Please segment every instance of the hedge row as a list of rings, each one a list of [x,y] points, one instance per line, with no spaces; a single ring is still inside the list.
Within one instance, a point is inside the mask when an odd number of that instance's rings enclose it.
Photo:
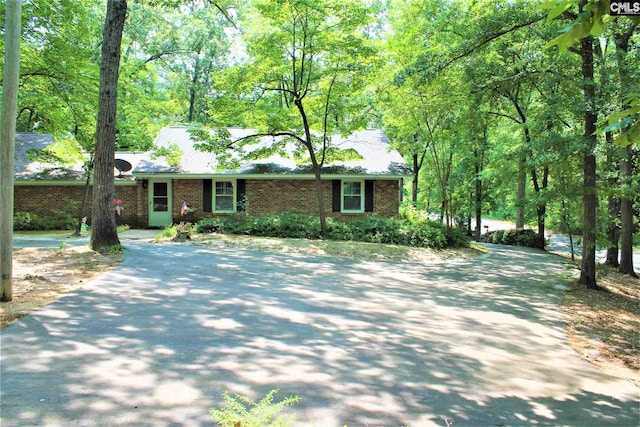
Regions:
[[[15,231],[30,231],[53,230],[74,230],[77,224],[77,219],[67,212],[57,211],[52,211],[45,215],[41,215],[30,212],[18,212],[14,214],[13,226]]]
[[[540,249],[544,249],[544,245],[541,245],[541,242],[537,233],[530,229],[509,229],[505,230],[498,230],[485,233],[482,237],[482,241],[490,243],[529,247]]]
[[[328,239],[333,240],[347,240],[380,243],[386,243],[420,247],[427,247],[441,249],[447,247],[469,247],[470,240],[461,230],[453,229],[448,234],[445,226],[436,222],[424,220],[415,220],[395,218],[384,218],[374,215],[362,216],[347,222],[337,221],[327,217]],[[298,214],[271,214],[255,217],[240,215],[224,217],[207,218],[195,223],[195,231],[200,233],[217,232],[271,237],[321,239],[321,233],[319,219],[314,216]]]

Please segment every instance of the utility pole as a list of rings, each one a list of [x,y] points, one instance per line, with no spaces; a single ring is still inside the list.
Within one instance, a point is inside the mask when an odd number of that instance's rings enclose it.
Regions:
[[[19,78],[20,56],[21,21],[21,0],[6,0],[5,7],[5,46],[4,69],[2,92],[2,104],[0,142],[0,301],[11,301],[13,296],[12,289],[13,212],[14,208],[14,153],[18,82]]]

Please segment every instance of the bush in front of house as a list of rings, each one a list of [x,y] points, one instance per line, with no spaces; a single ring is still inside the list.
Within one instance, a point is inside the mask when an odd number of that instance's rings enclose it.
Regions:
[[[481,240],[484,242],[517,246],[521,246],[540,249],[544,249],[544,247],[540,247],[540,242],[538,238],[538,234],[533,230],[529,229],[509,229],[505,230],[497,230],[485,233]]]
[[[77,224],[77,219],[67,212],[59,211],[53,211],[44,215],[31,212],[16,212],[14,215],[13,225],[15,231],[34,231],[57,230],[74,230]]]
[[[445,226],[439,223],[423,219],[393,218],[385,218],[375,215],[369,215],[354,218],[350,221],[342,222],[327,217],[328,240],[348,240],[377,243],[395,244],[418,247],[427,247],[441,249],[447,247],[465,247],[469,246],[470,239],[460,230],[454,228],[448,232]],[[321,238],[319,219],[314,216],[298,214],[271,214],[255,217],[240,215],[225,217],[207,218],[200,221],[195,225],[195,230],[200,233],[215,232],[284,238],[298,238],[317,239]]]

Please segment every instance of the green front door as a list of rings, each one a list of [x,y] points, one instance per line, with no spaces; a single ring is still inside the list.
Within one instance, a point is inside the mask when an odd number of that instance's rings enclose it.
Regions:
[[[149,226],[154,227],[164,227],[172,224],[173,220],[172,214],[171,191],[171,180],[149,180]]]

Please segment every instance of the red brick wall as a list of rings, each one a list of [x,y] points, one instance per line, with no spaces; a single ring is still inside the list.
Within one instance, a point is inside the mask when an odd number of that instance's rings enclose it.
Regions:
[[[251,215],[261,215],[269,213],[278,213],[289,212],[294,213],[317,214],[319,209],[315,184],[314,180],[246,180],[247,213]],[[376,180],[374,187],[374,213],[386,217],[398,215],[399,203],[399,180]],[[344,214],[332,211],[332,180],[323,180],[323,195],[325,210],[328,216],[340,219],[348,219],[361,214]]]
[[[81,207],[84,184],[66,185],[29,185],[14,185],[14,212],[32,212],[44,215],[53,211],[59,211],[68,213],[74,216],[78,215]],[[139,199],[136,185],[117,185],[115,189],[115,198],[122,200],[122,215],[116,219],[119,224],[141,225],[140,220],[145,221],[146,219],[140,216],[138,211]],[[92,196],[92,186],[89,186],[84,214],[90,222],[91,218]]]
[[[301,213],[315,215],[318,211],[315,181],[292,179],[263,180],[249,179],[246,182],[247,214],[256,216],[271,213]],[[32,212],[43,214],[52,211],[63,211],[77,216],[80,207],[84,185],[15,185],[15,212]],[[202,179],[174,179],[172,187],[173,216],[175,221],[186,219],[193,220],[213,214],[203,212],[203,188]],[[128,224],[134,226],[145,227],[148,223],[148,188],[144,188],[144,180],[140,179],[133,185],[116,185],[115,198],[122,200],[122,215],[116,219],[119,224]],[[398,215],[399,206],[399,180],[377,180],[374,186],[374,213],[386,217]],[[324,180],[323,190],[325,209],[328,216],[345,220],[363,214],[342,214],[338,212],[332,212],[332,180]],[[197,211],[189,218],[180,217],[180,212],[184,200]],[[90,222],[92,198],[90,186],[85,213]]]
[[[294,213],[315,214],[319,211],[315,183],[313,180],[279,180],[247,180],[246,185],[247,213],[251,215],[263,215],[269,213]],[[323,181],[323,195],[325,208],[327,212],[331,211],[332,192],[331,181]]]
[[[374,213],[384,217],[390,217],[398,215],[400,202],[400,193],[401,189],[399,180],[379,180],[375,182],[374,191]]]
[[[203,216],[203,179],[174,179],[172,188],[173,192],[172,198],[173,202],[173,214],[174,220],[179,221],[180,219],[180,212],[184,201],[186,201],[188,206],[196,211],[195,215],[199,217]]]

